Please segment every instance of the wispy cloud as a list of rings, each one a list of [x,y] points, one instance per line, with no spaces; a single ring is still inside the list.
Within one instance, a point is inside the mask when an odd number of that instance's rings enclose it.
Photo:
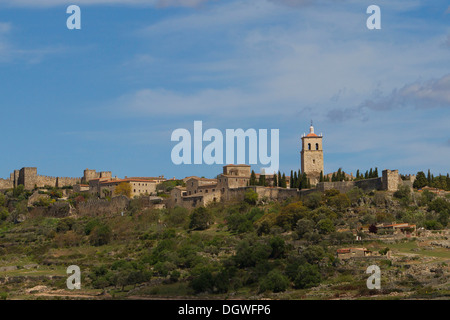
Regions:
[[[394,89],[389,95],[383,95],[379,92],[375,92],[376,99],[367,99],[358,106],[346,108],[338,108],[330,110],[327,115],[330,120],[337,121],[342,121],[354,118],[359,118],[363,120],[367,119],[367,110],[382,111],[389,111],[395,109],[409,107],[418,109],[441,108],[450,108],[450,73],[440,78],[436,79],[432,79],[425,81],[418,81],[406,85],[398,89]]]

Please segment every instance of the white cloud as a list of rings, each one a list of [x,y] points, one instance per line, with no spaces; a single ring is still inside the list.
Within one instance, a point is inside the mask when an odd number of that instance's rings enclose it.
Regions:
[[[405,39],[401,31],[393,31],[380,38],[365,28],[364,14],[353,8],[313,8],[297,13],[266,1],[232,2],[192,13],[185,16],[163,20],[143,29],[141,34],[147,39],[156,38],[160,46],[164,46],[166,53],[170,48],[175,52],[186,48],[180,42],[176,42],[170,37],[182,35],[189,45],[221,41],[227,41],[227,55],[210,61],[198,61],[170,59],[166,62],[169,68],[186,71],[177,75],[177,80],[189,84],[196,80],[203,89],[192,90],[189,95],[176,90],[149,88],[121,97],[125,109],[131,108],[137,113],[152,114],[152,106],[164,106],[156,113],[185,114],[228,114],[224,110],[239,110],[245,113],[257,112],[261,115],[270,115],[275,105],[287,114],[296,114],[299,109],[310,107],[318,115],[331,115],[336,119],[342,119],[346,113],[361,111],[356,107],[363,101],[376,101],[385,92],[404,86],[401,95],[411,95],[404,83],[411,83],[411,79],[430,79],[442,76],[450,62],[447,51],[441,48],[442,34],[432,38],[413,37]],[[426,97],[427,83],[422,89],[416,92],[416,99],[419,94],[424,102]],[[214,80],[227,79],[227,87],[214,85]],[[414,32],[414,26],[419,29],[423,26],[419,23],[407,26]],[[151,57],[160,63],[164,64],[164,57]],[[438,97],[428,95],[428,100],[436,102]],[[439,93],[441,99],[445,97],[445,91]],[[282,23],[289,18],[291,23],[287,25]],[[395,24],[390,27],[395,30]]]

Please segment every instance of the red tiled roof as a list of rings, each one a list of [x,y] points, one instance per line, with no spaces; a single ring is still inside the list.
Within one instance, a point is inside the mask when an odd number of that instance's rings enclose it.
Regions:
[[[306,135],[306,137],[319,137],[314,133],[308,133],[310,134]]]

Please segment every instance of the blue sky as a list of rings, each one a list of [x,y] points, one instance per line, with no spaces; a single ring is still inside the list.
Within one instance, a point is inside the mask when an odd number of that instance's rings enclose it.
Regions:
[[[341,167],[347,172],[364,171],[372,167],[398,169],[404,174],[430,169],[436,174],[450,172],[450,7],[447,0],[422,1],[306,0],[79,0],[2,0],[0,4],[0,66],[1,146],[0,177],[6,178],[12,170],[26,166],[37,166],[40,174],[56,176],[81,176],[84,169],[110,170],[117,176],[151,176],[182,177],[193,175],[212,177],[221,171],[221,165],[172,165],[170,154],[175,144],[169,139],[176,128],[186,128],[192,132],[194,120],[202,120],[204,129],[280,129],[280,169],[287,173],[300,167],[300,135],[308,131],[310,120],[314,120],[316,132],[324,135],[325,172],[332,172]],[[66,29],[66,7],[71,4],[80,5],[82,13],[82,30]],[[366,9],[371,3],[381,7],[381,30],[368,30]]]

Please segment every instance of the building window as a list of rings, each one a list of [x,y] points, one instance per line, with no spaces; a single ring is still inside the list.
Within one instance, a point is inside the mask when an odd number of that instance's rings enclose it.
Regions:
[[[319,150],[319,145],[320,144],[316,143],[316,150]]]
[[[309,143],[308,146],[308,150],[311,150],[311,143]]]

